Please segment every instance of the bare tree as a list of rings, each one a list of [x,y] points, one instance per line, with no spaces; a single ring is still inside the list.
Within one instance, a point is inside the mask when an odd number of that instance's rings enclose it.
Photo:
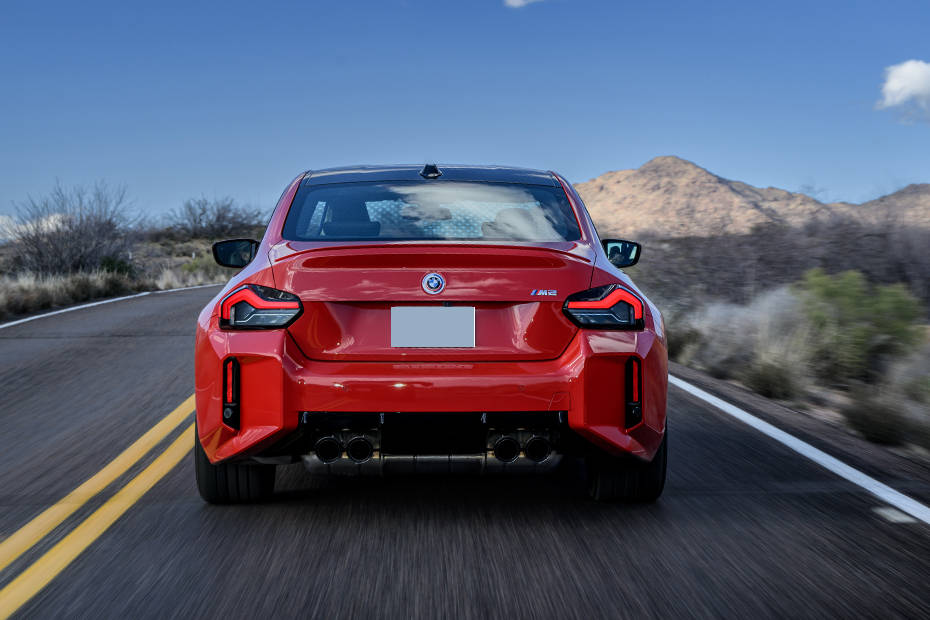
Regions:
[[[210,200],[202,196],[201,198],[187,200],[182,207],[169,213],[169,226],[178,233],[194,238],[216,238],[255,235],[264,223],[265,217],[261,210],[243,205],[236,204],[235,200],[229,197]]]
[[[81,186],[65,189],[58,182],[49,194],[37,199],[30,197],[23,203],[16,204],[17,218],[14,241],[14,268],[43,275],[88,272],[125,261],[132,244],[132,219],[129,214],[129,203],[125,186],[110,188],[103,182],[98,182],[89,190]]]

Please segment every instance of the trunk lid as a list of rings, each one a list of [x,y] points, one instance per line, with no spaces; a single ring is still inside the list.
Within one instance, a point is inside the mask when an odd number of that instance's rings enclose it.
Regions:
[[[388,243],[359,243],[325,247],[318,243],[288,242],[271,249],[275,286],[300,296],[305,312],[287,329],[307,358],[319,360],[391,361],[441,361],[538,360],[558,358],[578,329],[562,314],[562,304],[568,295],[588,288],[592,276],[594,256],[588,247],[571,241],[534,246]],[[402,306],[474,306],[475,347],[428,348],[391,347],[391,308]],[[422,282],[427,273],[439,273],[445,280],[445,287],[440,294],[426,294]]]

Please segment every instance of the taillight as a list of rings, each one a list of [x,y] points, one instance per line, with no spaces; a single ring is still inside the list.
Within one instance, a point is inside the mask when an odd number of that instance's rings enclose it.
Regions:
[[[301,313],[302,307],[299,298],[294,294],[263,286],[252,284],[246,284],[236,289],[222,300],[220,310],[220,325],[225,328],[246,329],[270,329],[286,327]]]
[[[612,284],[594,288],[571,295],[567,298],[563,308],[564,313],[579,327],[593,329],[640,330],[644,328],[643,311],[643,302],[637,295],[617,284]]]
[[[630,357],[626,363],[625,392],[626,403],[625,410],[625,428],[630,428],[639,424],[642,420],[642,363],[640,359],[635,357]]]

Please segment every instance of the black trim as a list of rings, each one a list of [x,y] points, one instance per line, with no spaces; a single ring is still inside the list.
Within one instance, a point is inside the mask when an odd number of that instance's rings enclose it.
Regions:
[[[566,411],[479,412],[348,412],[302,411],[299,415],[298,430],[303,430],[307,439],[311,444],[320,438],[343,432],[351,432],[361,434],[371,433],[379,436],[381,453],[395,455],[428,454],[473,454],[486,452],[490,433],[507,434],[524,429],[546,434],[553,445],[561,445],[565,434],[569,432]]]
[[[429,164],[425,164],[419,174],[424,178],[429,179],[437,179],[443,174],[435,164],[431,164],[427,163]]]
[[[403,164],[374,166],[364,165],[312,170],[301,181],[301,185],[316,185],[373,181],[422,181],[423,166],[418,164]],[[514,183],[555,187],[561,185],[551,172],[540,170],[499,166],[474,166],[450,164],[437,165],[443,175],[435,181],[465,181]]]

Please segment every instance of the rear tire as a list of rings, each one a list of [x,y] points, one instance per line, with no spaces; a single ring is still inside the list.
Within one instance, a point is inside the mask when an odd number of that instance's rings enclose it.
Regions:
[[[198,490],[204,501],[213,504],[226,504],[259,502],[270,498],[273,493],[275,480],[275,465],[235,463],[211,464],[198,438],[195,436],[194,457],[195,471]]]
[[[590,496],[597,501],[618,501],[648,503],[655,502],[661,495],[664,488],[667,470],[667,441],[668,429],[652,461],[647,463],[603,455],[587,459],[589,491]]]

